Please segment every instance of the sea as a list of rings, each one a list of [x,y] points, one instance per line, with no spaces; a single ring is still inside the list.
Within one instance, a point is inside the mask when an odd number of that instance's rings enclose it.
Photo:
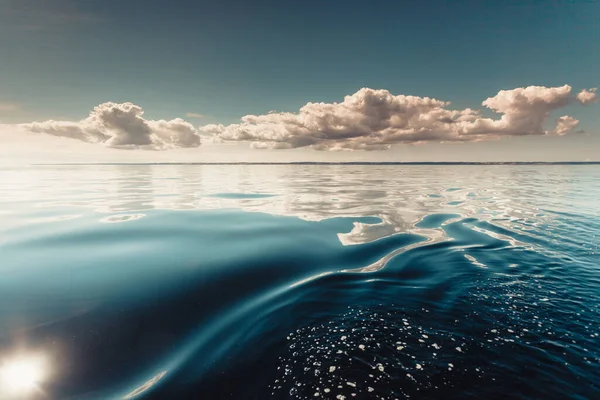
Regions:
[[[600,165],[546,164],[455,165],[451,164],[276,164],[270,165],[126,164],[5,166],[0,168],[0,370],[5,372],[0,385],[1,399],[336,399],[600,399]]]

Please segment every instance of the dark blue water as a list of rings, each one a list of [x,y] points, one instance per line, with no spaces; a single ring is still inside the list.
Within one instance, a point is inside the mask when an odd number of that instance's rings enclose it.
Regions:
[[[596,166],[161,166],[149,166],[89,166],[4,168],[1,172],[0,291],[0,398],[13,399],[307,399],[449,399],[600,399],[600,201],[600,169]],[[34,367],[10,369],[23,360]]]

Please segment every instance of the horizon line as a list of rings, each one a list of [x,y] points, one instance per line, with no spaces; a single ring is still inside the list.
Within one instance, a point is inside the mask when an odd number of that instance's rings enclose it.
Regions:
[[[25,164],[31,166],[90,166],[97,165],[101,166],[116,165],[600,165],[600,161],[514,161],[480,162],[456,162],[452,161],[414,162],[380,162],[358,161],[339,162],[302,161],[298,162],[109,162],[87,163],[41,163]]]

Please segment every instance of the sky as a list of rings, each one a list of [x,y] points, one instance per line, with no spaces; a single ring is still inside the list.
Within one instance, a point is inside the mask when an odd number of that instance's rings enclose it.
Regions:
[[[307,1],[208,1],[106,0],[101,2],[66,0],[1,0],[0,5],[0,163],[93,162],[388,161],[600,161],[600,110],[594,89],[600,85],[600,1],[590,0],[534,0]]]

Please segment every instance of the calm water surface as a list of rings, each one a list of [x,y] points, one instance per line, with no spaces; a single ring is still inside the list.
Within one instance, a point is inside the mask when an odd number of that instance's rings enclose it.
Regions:
[[[0,169],[0,369],[7,371],[20,360],[38,360],[15,376],[26,381],[22,386],[4,378],[0,384],[1,399],[406,399],[600,399],[600,166],[285,166],[106,165],[102,166],[44,166]]]

